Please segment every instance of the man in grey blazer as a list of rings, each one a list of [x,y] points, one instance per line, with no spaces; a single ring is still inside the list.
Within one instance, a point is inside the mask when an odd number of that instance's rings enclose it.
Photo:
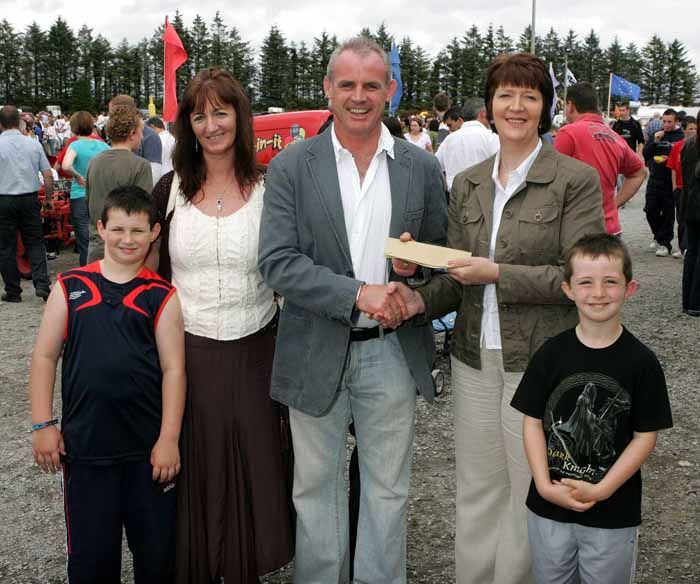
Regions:
[[[386,239],[408,231],[419,242],[444,243],[446,228],[446,210],[440,166],[433,156],[401,140],[394,140],[381,122],[383,111],[395,89],[387,56],[375,42],[360,37],[342,44],[332,55],[323,85],[335,118],[332,127],[317,137],[289,146],[270,163],[260,235],[259,267],[266,282],[284,297],[275,353],[271,397],[289,406],[295,454],[294,501],[297,513],[295,584],[345,584],[348,580],[348,504],[345,478],[347,429],[351,416],[355,423],[360,466],[361,495],[354,583],[406,583],[406,518],[412,449],[416,387],[429,401],[435,395],[430,374],[434,353],[433,335],[429,325],[408,321],[398,328],[405,306],[386,284],[413,274],[413,267],[397,261],[392,265],[382,257]]]

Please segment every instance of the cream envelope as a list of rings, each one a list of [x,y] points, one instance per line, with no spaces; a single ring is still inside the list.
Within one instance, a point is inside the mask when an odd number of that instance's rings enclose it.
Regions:
[[[384,253],[385,257],[392,259],[399,259],[423,266],[434,268],[448,268],[448,260],[471,258],[471,252],[470,252],[412,241],[408,242],[402,242],[398,239],[388,237]]]

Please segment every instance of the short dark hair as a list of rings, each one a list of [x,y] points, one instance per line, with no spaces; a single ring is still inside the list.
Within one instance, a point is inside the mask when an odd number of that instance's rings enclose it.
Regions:
[[[461,108],[457,106],[453,106],[444,113],[443,117],[443,121],[446,121],[448,119],[456,120],[460,119],[464,119],[463,113]]]
[[[438,120],[439,119],[433,118],[432,117],[428,123],[428,129],[429,131],[438,132],[440,128],[440,124]]]
[[[392,136],[403,139],[403,134],[400,122],[396,117],[387,116],[383,118],[383,123],[387,128]]]
[[[230,72],[217,68],[208,68],[199,72],[188,84],[181,99],[174,127],[176,141],[172,156],[174,169],[180,178],[181,189],[187,201],[192,200],[206,179],[206,167],[202,151],[198,146],[189,116],[194,112],[204,111],[208,103],[217,106],[224,104],[233,106],[236,114],[236,133],[232,157],[236,179],[245,199],[249,197],[261,177],[261,168],[256,161],[255,143],[252,112],[249,99],[238,80]]]
[[[156,117],[151,117],[146,121],[146,125],[164,130],[165,126],[163,122],[160,118]]]
[[[663,112],[662,116],[667,116],[672,115],[677,121],[678,117],[678,113],[675,109],[671,108],[668,108]]]
[[[436,94],[433,98],[433,108],[437,111],[446,111],[450,106],[450,99],[448,94],[443,92]]]
[[[494,94],[500,85],[511,85],[515,87],[525,87],[539,90],[543,97],[543,106],[538,131],[539,135],[546,134],[550,129],[552,124],[550,109],[554,96],[554,90],[547,66],[543,60],[530,53],[521,52],[512,54],[505,53],[498,56],[493,60],[487,72],[485,85],[484,100],[489,120],[493,120],[493,112],[492,105]]]
[[[0,125],[6,130],[19,128],[20,122],[20,113],[18,109],[14,106],[10,105],[5,105],[0,111]]]
[[[690,115],[688,115],[682,120],[681,125],[682,129],[685,130],[689,124],[696,124],[697,126],[697,120],[694,116]]]
[[[95,121],[92,115],[86,111],[77,111],[70,118],[70,124],[71,132],[79,136],[89,136],[93,130]]]
[[[582,114],[587,113],[599,113],[599,107],[597,93],[594,86],[588,82],[583,81],[577,83],[568,89],[567,98],[567,102],[570,101],[575,105],[577,111]]]
[[[619,237],[605,233],[583,235],[572,247],[567,250],[564,256],[564,278],[566,282],[570,284],[573,273],[573,258],[579,256],[586,256],[595,259],[601,256],[605,256],[612,259],[616,258],[621,260],[623,265],[623,272],[626,282],[630,282],[633,278],[631,257],[626,246]]]
[[[114,209],[123,211],[128,215],[143,213],[147,214],[150,227],[153,228],[155,224],[159,222],[158,212],[153,199],[149,193],[140,187],[133,185],[129,185],[116,188],[109,192],[105,200],[100,220],[105,227],[107,225],[110,210]]]

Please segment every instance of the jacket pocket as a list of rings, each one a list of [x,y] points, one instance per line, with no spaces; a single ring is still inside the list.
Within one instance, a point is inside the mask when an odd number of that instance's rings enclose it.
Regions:
[[[404,215],[404,232],[409,232],[415,241],[419,239],[419,234],[425,210],[422,208],[411,211],[407,211]]]
[[[518,220],[518,245],[523,252],[545,252],[549,255],[558,255],[559,243],[559,224],[560,208],[551,206],[543,206],[531,208],[522,208]],[[543,259],[539,258],[538,263]]]

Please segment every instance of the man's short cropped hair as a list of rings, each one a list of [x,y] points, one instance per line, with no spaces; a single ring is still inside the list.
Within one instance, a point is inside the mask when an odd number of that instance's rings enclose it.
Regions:
[[[14,106],[10,105],[5,105],[0,111],[0,125],[6,130],[19,128],[20,122],[20,113],[18,109]]]
[[[129,185],[130,186],[117,187],[110,192],[105,199],[104,206],[101,216],[101,221],[104,227],[108,224],[109,217],[110,210],[122,210],[128,215],[143,213],[147,214],[150,227],[153,228],[154,225],[159,222],[158,213],[155,203],[151,195],[139,186]]]
[[[456,121],[460,118],[464,120],[463,112],[461,108],[457,106],[453,106],[445,112],[442,120],[446,122],[449,119]]]
[[[688,125],[693,124],[697,125],[697,120],[694,116],[688,115],[682,120],[681,124],[682,130],[686,130]]]
[[[568,89],[567,100],[572,102],[580,114],[589,113],[599,113],[599,107],[597,93],[594,86],[591,83],[583,81],[572,86]]]
[[[335,63],[342,52],[351,51],[363,57],[368,57],[371,53],[375,53],[381,58],[384,63],[386,71],[385,82],[388,87],[392,79],[392,68],[388,56],[382,47],[372,39],[362,36],[358,36],[345,41],[334,50],[329,59],[326,72],[326,76],[329,81],[333,81],[333,75]]]
[[[601,233],[597,234],[588,234],[579,239],[564,255],[564,278],[566,282],[570,284],[573,273],[573,258],[580,256],[596,259],[601,256],[605,256],[611,259],[620,259],[622,262],[622,269],[626,282],[630,282],[633,278],[631,257],[627,248],[620,238],[606,233]]]
[[[479,114],[485,107],[483,99],[476,97],[465,99],[462,109],[463,118],[464,122],[476,120],[478,118]]]
[[[445,112],[450,106],[450,99],[448,94],[442,92],[436,94],[433,98],[433,107],[436,111],[441,112]]]
[[[663,112],[663,116],[673,116],[676,121],[678,118],[678,114],[676,110],[672,108],[668,108]]]
[[[146,125],[163,130],[165,130],[165,126],[163,122],[160,118],[156,117],[151,117],[146,121]]]

